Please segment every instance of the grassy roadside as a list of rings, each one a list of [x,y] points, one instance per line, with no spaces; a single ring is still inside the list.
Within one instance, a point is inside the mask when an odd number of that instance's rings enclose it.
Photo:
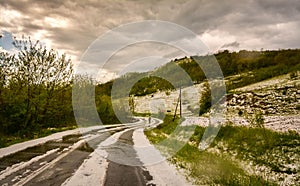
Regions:
[[[151,130],[146,130],[145,133],[148,138],[152,144],[157,144],[163,140],[167,138],[168,135],[174,131],[179,123],[180,118],[175,118],[174,122],[173,120],[173,116],[167,115],[166,116],[163,123],[159,125],[155,128]]]
[[[269,130],[265,130],[261,128],[252,128],[232,126],[226,125],[220,129],[217,137],[208,149],[204,151],[200,151],[197,147],[206,128],[197,126],[188,143],[174,156],[169,160],[181,168],[185,169],[188,177],[196,184],[203,185],[203,184],[214,185],[278,185],[284,183],[288,183],[284,180],[288,175],[291,179],[289,184],[296,184],[299,179],[299,168],[291,165],[299,165],[299,158],[300,138],[298,133],[279,133]],[[171,116],[167,116],[161,126],[150,131],[144,131],[151,143],[156,144],[168,136],[178,124],[170,119]],[[264,168],[260,171],[255,171],[255,168]],[[271,176],[266,178],[265,173]],[[245,163],[251,167],[244,166]]]
[[[19,143],[26,141],[43,137],[50,135],[54,133],[60,132],[68,130],[71,130],[77,128],[77,126],[67,126],[69,127],[51,128],[43,129],[38,132],[34,133],[33,138],[29,138],[18,136],[20,135],[10,136],[0,136],[0,148],[8,147],[9,146],[14,144]]]

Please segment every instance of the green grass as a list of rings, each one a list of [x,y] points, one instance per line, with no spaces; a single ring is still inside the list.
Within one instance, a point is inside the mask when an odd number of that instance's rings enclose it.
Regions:
[[[187,170],[190,177],[192,177],[196,184],[203,185],[203,184],[208,185],[276,185],[266,181],[262,178],[258,176],[247,175],[243,169],[239,167],[236,163],[220,155],[205,151],[201,151],[196,147],[192,145],[186,144],[170,161],[174,163],[178,165],[178,166]]]
[[[263,68],[256,69],[251,73],[244,73],[240,74],[240,76],[231,77],[230,81],[228,81],[226,85],[227,91],[230,91],[234,89],[246,86],[263,81],[272,78],[293,72],[298,71],[299,71],[300,67],[300,64],[297,64],[294,66],[289,67],[282,64],[279,64],[274,66],[270,66]]]
[[[157,144],[163,140],[167,138],[167,136],[173,132],[176,128],[180,121],[181,120],[177,117],[173,122],[173,116],[169,115],[166,115],[164,119],[164,122],[155,128],[151,130],[146,130],[145,133],[148,138],[152,144]]]
[[[299,164],[300,138],[299,134],[293,132],[285,133],[281,133],[262,128],[252,128],[226,125],[222,127],[214,141],[208,149],[204,151],[198,150],[198,145],[206,128],[197,126],[194,131],[194,133],[190,138],[189,142],[182,147],[169,161],[186,170],[188,175],[195,183],[200,185],[204,184],[209,185],[277,185],[281,184],[269,180],[265,180],[259,175],[251,175],[243,169],[241,162],[250,162],[254,165],[268,167],[272,172],[287,175],[297,175],[299,170],[284,166],[287,164]],[[169,137],[171,133],[175,130],[179,122],[178,118],[173,122],[171,116],[166,116],[163,123],[157,128],[144,132],[152,144],[157,144]]]
[[[281,133],[262,128],[250,128],[246,127],[226,126],[222,127],[217,136],[211,147],[219,149],[223,153],[227,154],[231,154],[236,153],[236,158],[245,161],[250,161],[258,165],[263,166],[269,167],[273,172],[278,173],[293,174],[297,174],[297,170],[286,166],[286,164],[295,164],[299,163],[300,141],[300,135],[294,132],[285,133]],[[201,128],[194,140],[198,140],[204,128]]]
[[[133,113],[134,116],[139,117],[148,117],[152,114],[148,113],[135,113],[137,112]]]

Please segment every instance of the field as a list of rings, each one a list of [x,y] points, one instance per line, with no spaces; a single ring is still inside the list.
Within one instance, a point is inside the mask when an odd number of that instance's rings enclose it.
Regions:
[[[183,169],[188,179],[196,184],[203,185],[201,184],[240,185],[290,185],[297,184],[300,178],[299,171],[299,164],[300,136],[296,132],[284,133],[277,132],[263,128],[254,128],[243,126],[234,126],[227,124],[221,128],[217,136],[214,141],[207,150],[201,151],[198,147],[201,138],[206,127],[197,126],[194,133],[187,144],[174,156],[168,160],[177,165],[178,168]],[[171,134],[178,124],[178,121],[172,122],[171,116],[167,116],[160,128],[153,129],[145,132],[148,138],[153,144],[157,144]]]

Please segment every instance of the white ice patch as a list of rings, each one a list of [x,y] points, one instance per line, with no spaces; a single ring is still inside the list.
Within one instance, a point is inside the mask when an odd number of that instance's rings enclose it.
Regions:
[[[178,172],[175,167],[169,164],[156,148],[152,145],[150,143],[144,134],[143,129],[136,129],[133,134],[134,149],[136,150],[139,160],[144,163],[144,166],[153,178],[153,180],[149,183],[153,183],[157,185],[185,186],[192,185],[186,181],[185,177]]]
[[[12,165],[12,166],[7,168],[4,170],[0,172],[0,180],[1,180],[17,171],[22,169],[28,166],[33,163],[38,161],[43,158],[58,151],[60,149],[56,148],[58,149],[53,149],[48,151],[44,154],[39,156],[37,156],[26,162],[21,162],[17,164]]]
[[[163,157],[160,153],[154,146],[150,144],[148,140],[144,134],[144,132],[142,128],[138,129],[137,129],[133,132],[133,136],[134,148],[141,162],[145,165],[151,165],[159,163],[163,161],[165,161],[165,157]]]
[[[9,146],[10,147],[1,148],[0,151],[0,158],[14,153],[25,149],[31,147],[45,143],[48,141],[56,140],[60,139],[64,136],[75,134],[85,133],[96,129],[100,129],[103,128],[103,125],[99,125],[101,126],[95,126],[83,128],[79,128],[71,130],[55,133],[45,137],[28,141],[27,141]]]
[[[62,185],[63,186],[75,186],[92,185],[103,185],[105,180],[106,172],[108,165],[108,163],[105,158],[101,157],[98,153],[94,152],[90,155],[90,158],[85,160],[83,163],[77,170],[73,175],[73,176],[66,180]]]
[[[131,129],[126,129],[128,130],[124,130],[120,132],[118,132],[109,137],[98,145],[98,146],[95,150],[98,154],[105,158],[108,158],[108,154],[106,150],[104,150],[104,148],[117,142],[120,136],[125,132]]]
[[[1,158],[10,154],[12,154],[19,151],[23,150],[27,148],[41,144],[42,144],[48,141],[60,139],[64,136],[72,134],[79,133],[79,130],[77,129],[73,129],[75,130],[70,130],[62,132],[52,134],[52,135],[42,138],[32,140],[16,144],[12,145],[8,147],[2,148],[0,150],[0,158]]]

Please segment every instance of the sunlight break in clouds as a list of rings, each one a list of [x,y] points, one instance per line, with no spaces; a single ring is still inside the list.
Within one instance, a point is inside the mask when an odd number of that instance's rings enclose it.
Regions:
[[[0,15],[1,19],[0,24],[1,31],[6,31],[16,36],[30,36],[34,39],[39,40],[57,50],[65,52],[71,56],[74,63],[78,63],[82,55],[87,48],[94,40],[108,31],[118,26],[132,22],[146,20],[161,20],[173,22],[189,29],[198,35],[211,50],[211,52],[215,52],[221,49],[238,50],[244,49],[251,50],[269,49],[300,48],[300,0],[252,0],[254,1],[243,0],[239,1],[235,0],[222,1],[214,0],[210,1],[188,0],[175,1],[167,0],[156,1],[130,0],[119,0],[111,1],[101,0],[97,1],[91,0],[84,1],[78,0],[55,0],[51,1],[47,0],[29,0],[25,1],[13,0],[1,0],[0,7]],[[138,53],[144,49],[140,48],[134,52]]]

